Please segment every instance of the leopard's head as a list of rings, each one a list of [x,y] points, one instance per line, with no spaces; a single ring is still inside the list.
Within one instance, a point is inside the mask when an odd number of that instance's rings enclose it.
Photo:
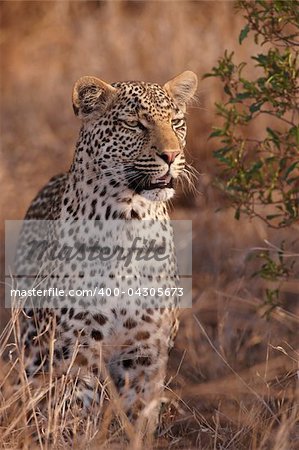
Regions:
[[[194,96],[197,86],[197,77],[192,71],[186,71],[161,86],[153,83],[131,81],[127,82],[118,82],[111,85],[95,77],[82,77],[75,84],[73,91],[73,107],[76,115],[83,120],[83,136],[85,132],[89,163],[94,171],[99,171],[101,175],[112,179],[111,186],[117,183],[123,188],[123,182],[126,188],[152,201],[166,201],[174,195],[174,182],[183,173],[185,166],[184,150],[186,142],[186,105]]]

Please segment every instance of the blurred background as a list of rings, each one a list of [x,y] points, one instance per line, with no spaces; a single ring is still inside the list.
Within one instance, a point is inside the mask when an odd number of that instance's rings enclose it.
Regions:
[[[274,244],[281,241],[282,235],[270,234],[261,222],[246,218],[236,222],[232,209],[224,208],[226,199],[212,186],[218,168],[212,154],[216,144],[208,138],[212,127],[218,124],[213,102],[223,99],[222,87],[212,78],[202,80],[202,76],[212,68],[226,49],[235,51],[236,61],[248,61],[259,49],[250,38],[240,46],[237,40],[244,23],[241,13],[236,15],[232,1],[162,1],[158,2],[140,1],[19,2],[14,1],[1,3],[1,195],[1,231],[3,237],[4,219],[22,219],[32,199],[49,178],[69,169],[80,125],[72,112],[71,93],[74,82],[83,75],[93,75],[109,82],[124,80],[139,80],[163,83],[186,69],[196,72],[200,80],[197,99],[189,108],[188,119],[189,126],[187,160],[200,172],[196,181],[197,194],[180,192],[174,203],[172,217],[193,220],[193,274],[194,308],[183,312],[182,324],[170,364],[171,383],[169,388],[182,409],[172,433],[190,444],[212,445],[216,437],[224,445],[233,440],[233,446],[224,448],[248,449],[253,438],[270,442],[278,437],[278,432],[264,436],[272,419],[263,399],[267,394],[274,414],[293,397],[295,387],[293,350],[298,348],[298,306],[296,289],[289,286],[286,293],[288,308],[278,308],[270,317],[264,316],[261,281],[251,277],[257,265],[251,249],[265,245],[263,239],[270,239]],[[262,123],[255,123],[250,131],[257,136],[262,132]],[[2,309],[2,324],[9,313]],[[249,64],[248,77],[254,68]]]
[[[109,82],[133,79],[163,83],[182,71],[189,69],[197,73],[199,79],[211,69],[226,48],[233,48],[239,57],[247,59],[254,49],[248,43],[242,46],[236,45],[243,18],[234,13],[233,2],[134,2],[130,1],[110,2],[2,2],[1,74],[2,126],[3,150],[2,169],[6,187],[6,195],[3,199],[6,218],[22,218],[30,201],[38,189],[55,173],[68,170],[79,129],[79,123],[72,113],[71,94],[73,83],[82,75],[94,75]],[[223,95],[212,78],[199,82],[198,101],[189,111],[189,138],[188,147],[191,160],[204,176],[198,179],[199,190],[206,189],[214,172],[214,162],[211,158],[212,145],[207,139],[215,119],[213,103]],[[182,200],[182,204],[195,204],[198,199],[188,197]]]

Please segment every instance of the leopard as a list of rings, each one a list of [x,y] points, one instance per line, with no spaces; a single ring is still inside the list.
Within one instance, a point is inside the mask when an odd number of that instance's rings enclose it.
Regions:
[[[24,349],[26,372],[29,379],[39,384],[41,372],[46,373],[52,370],[56,378],[71,373],[76,383],[76,400],[86,412],[102,401],[99,386],[103,386],[103,378],[108,377],[120,399],[122,407],[131,421],[136,420],[154,399],[161,398],[166,372],[169,351],[173,347],[179,324],[178,298],[162,294],[168,288],[177,288],[179,284],[177,261],[168,209],[169,202],[174,197],[178,181],[186,175],[186,110],[197,89],[197,75],[188,69],[162,85],[143,81],[121,81],[110,84],[94,76],[83,76],[73,85],[72,100],[74,113],[82,122],[72,163],[68,172],[52,178],[33,200],[25,216],[25,222],[31,224],[23,235],[28,239],[41,234],[42,224],[46,224],[47,233],[68,245],[78,235],[86,248],[94,240],[124,250],[124,243],[141,242],[142,249],[152,244],[153,238],[157,252],[154,259],[138,258],[106,258],[89,262],[52,260],[47,270],[58,275],[53,279],[68,292],[75,286],[102,289],[104,293],[85,297],[79,294],[73,297],[52,295],[45,296],[43,306],[28,306],[23,309],[21,338]],[[145,298],[140,295],[140,289],[150,285],[163,295],[149,295]],[[32,263],[31,268],[37,272],[46,261],[43,255],[44,260]],[[154,425],[158,419],[158,407],[150,413]],[[107,295],[107,289],[119,291],[120,295]],[[128,289],[137,295],[128,296]]]

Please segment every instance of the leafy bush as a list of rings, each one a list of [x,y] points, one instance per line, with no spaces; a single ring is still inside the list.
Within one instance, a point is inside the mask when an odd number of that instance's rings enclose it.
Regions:
[[[256,68],[256,78],[250,81],[246,77],[247,62],[235,63],[233,52],[226,51],[218,63],[206,77],[217,77],[222,81],[226,101],[216,103],[217,113],[223,120],[221,127],[215,127],[210,136],[220,139],[221,145],[213,154],[220,163],[220,173],[217,184],[228,196],[235,209],[235,216],[238,220],[242,214],[261,218],[269,227],[279,229],[291,226],[299,220],[299,87],[298,81],[299,71],[299,2],[295,0],[254,1],[240,0],[236,2],[236,9],[244,15],[246,23],[239,36],[240,45],[251,33],[255,41],[264,52],[251,57]],[[283,279],[289,275],[292,264],[286,265],[283,256],[283,246],[277,250],[276,260],[272,258],[272,252],[266,251],[259,255],[264,261],[260,273],[263,278],[274,280]],[[263,136],[255,136],[252,131],[255,121],[261,121],[265,126]],[[271,290],[267,294],[268,301],[273,304],[273,298],[278,298],[278,294]]]

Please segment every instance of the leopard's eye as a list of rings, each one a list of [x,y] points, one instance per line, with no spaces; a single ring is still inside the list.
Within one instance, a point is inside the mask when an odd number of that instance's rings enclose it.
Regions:
[[[127,128],[134,129],[145,130],[146,128],[140,121],[136,120],[121,120],[121,123]]]
[[[124,123],[131,127],[135,127],[134,128],[139,126],[140,122],[137,120],[128,120],[123,122],[126,122]]]
[[[172,122],[172,126],[176,127],[174,128],[179,128],[183,126],[184,124],[185,126],[185,120],[183,118],[179,118],[177,119],[173,119]]]

